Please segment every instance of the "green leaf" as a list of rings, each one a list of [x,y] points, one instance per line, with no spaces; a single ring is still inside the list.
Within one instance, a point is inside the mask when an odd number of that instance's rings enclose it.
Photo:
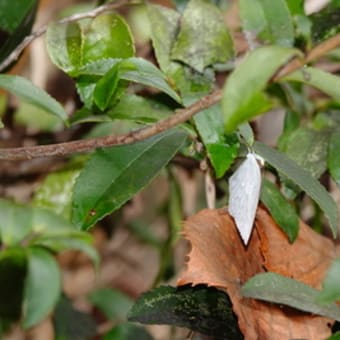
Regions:
[[[340,15],[339,4],[335,1],[331,1],[329,5],[317,12],[310,16],[310,18],[312,21],[312,36],[315,43],[318,43],[322,41],[330,38],[340,32]]]
[[[340,130],[335,130],[331,135],[330,137],[328,153],[328,167],[331,175],[334,180],[337,184],[338,185],[340,185],[340,156],[339,152],[340,148]]]
[[[34,21],[38,2],[35,0],[23,0],[19,2],[6,0],[8,1],[0,1],[0,11],[1,15],[0,20],[0,30],[2,35],[1,39],[0,56],[0,63],[4,61],[9,55],[30,32]]]
[[[240,0],[240,15],[242,20],[243,28],[247,33],[248,37],[255,40],[256,37],[260,38],[263,42],[279,45],[285,47],[289,47],[293,46],[294,40],[294,33],[293,20],[286,1],[282,0],[271,1],[269,0]],[[250,45],[252,42],[250,39]]]
[[[73,206],[73,214],[72,219],[74,224],[86,230],[100,219],[117,209],[147,185],[171,159],[182,145],[187,135],[179,130],[171,130],[138,143],[97,150],[86,164],[85,167],[77,179],[74,191]]]
[[[279,304],[283,304],[303,311],[327,317],[340,321],[340,307],[335,304],[331,304],[324,306],[316,302],[319,291],[305,284],[278,274],[272,273],[262,273],[256,275],[246,282],[241,289],[241,294],[245,297],[249,297]]]
[[[28,273],[25,284],[24,312],[23,325],[25,329],[32,327],[44,319],[52,311],[58,300],[61,288],[61,279],[59,269],[56,261],[50,253],[43,249],[38,247],[27,248],[28,264]]]
[[[44,91],[36,86],[31,82],[27,79],[20,76],[0,74],[0,87],[8,91],[17,96],[21,99],[46,111],[53,114],[61,119],[65,122],[67,121],[67,114],[59,102],[58,102],[48,94]]]
[[[223,122],[219,104],[212,107],[200,112],[194,117],[195,125],[206,148],[209,159],[215,171],[216,177],[219,178],[223,176],[226,171],[230,166],[237,155],[239,146],[238,140],[235,134],[227,136],[224,135]]]
[[[327,273],[322,285],[322,290],[319,295],[318,294],[317,301],[321,304],[327,304],[338,301],[340,300],[340,258],[337,258],[337,259],[333,261]]]
[[[266,111],[271,107],[271,103],[263,91],[270,79],[277,70],[282,65],[295,55],[297,54],[297,50],[278,46],[265,46],[257,49],[251,52],[245,59],[232,73],[224,86],[222,102],[222,106],[225,124],[225,128],[227,132],[231,132],[235,130],[239,124],[243,123],[260,114]]]
[[[19,319],[21,315],[24,286],[27,269],[27,260],[25,250],[21,247],[10,247],[0,252],[0,320],[6,320],[15,321]]]
[[[109,14],[102,14],[91,20],[85,20],[75,23],[68,23],[64,25],[54,24],[49,26],[46,36],[48,53],[53,63],[65,72],[75,77],[82,66],[92,62],[107,58],[128,58],[134,55],[134,45],[132,36],[129,27],[122,17],[114,13]]]
[[[151,28],[151,36],[154,49],[158,64],[160,65],[161,70],[167,74],[169,74],[170,70],[174,67],[174,63],[171,60],[170,56],[172,47],[178,32],[179,22],[180,18],[180,14],[173,9],[153,4],[147,4],[147,10]]]
[[[75,165],[75,166],[70,168],[66,168],[50,174],[46,177],[34,194],[33,203],[34,206],[37,207],[49,209],[57,214],[62,216],[69,220],[71,219],[71,206],[73,190],[74,184],[76,179],[80,172],[80,166]]]
[[[103,340],[136,340],[134,339],[143,340],[153,340],[153,337],[143,328],[139,326],[132,324],[128,323],[124,323],[117,326],[113,328],[103,336]]]
[[[53,320],[55,331],[55,340],[78,340],[93,339],[96,334],[96,323],[90,314],[85,313],[74,308],[71,300],[64,296],[62,296],[57,305],[53,314]]]
[[[290,47],[293,46],[294,40],[294,32],[293,21],[289,9],[285,0],[259,0],[262,7],[267,24],[268,29],[270,36],[270,41],[271,43],[286,47]]]
[[[108,107],[113,98],[118,86],[119,78],[118,71],[119,73],[119,63],[117,63],[97,82],[95,87],[93,97],[94,95],[94,101],[99,108],[103,111]]]
[[[107,319],[114,321],[120,320],[121,321],[126,319],[128,312],[132,306],[133,300],[126,295],[117,290],[106,288],[102,288],[91,293],[88,298],[91,303],[101,310]]]
[[[329,340],[340,340],[340,332],[337,332],[335,333],[331,336],[328,338],[326,339]]]
[[[185,10],[181,19],[180,28],[178,35],[171,52],[171,58],[183,62],[199,72],[203,72],[205,67],[218,63],[226,63],[233,55],[233,49],[232,40],[226,25],[222,14],[218,8],[209,1],[203,0],[190,0]]]
[[[324,71],[320,69],[307,66],[286,76],[279,81],[292,81],[301,82],[308,85],[312,86],[322,91],[338,101],[340,101],[340,94],[338,90],[340,86],[340,77]]]
[[[309,172],[303,169],[285,155],[259,142],[254,143],[254,151],[262,157],[279,172],[288,177],[312,198],[319,206],[325,214],[329,221],[333,237],[336,237],[338,230],[338,213],[336,204],[332,198],[326,190],[315,178],[311,176]]]
[[[79,73],[81,76],[77,82],[78,91],[89,108],[92,103],[92,97],[96,87],[96,83],[98,82],[98,76],[103,76],[117,65],[119,79],[138,83],[158,89],[169,95],[171,97],[178,102],[181,102],[181,98],[170,85],[166,76],[155,66],[147,60],[140,58],[129,58],[125,59],[103,59],[99,61],[88,64],[82,67]]]
[[[39,208],[35,208],[33,211],[33,234],[28,243],[31,246],[41,246],[49,249],[55,252],[59,252],[65,250],[72,249],[81,251],[87,255],[93,262],[97,268],[99,264],[99,256],[93,245],[93,239],[91,235],[85,232],[76,230],[75,226],[60,216],[48,210]]]
[[[129,312],[129,321],[137,321],[146,324],[165,324],[188,328],[194,331],[211,336],[217,339],[232,339],[237,340],[243,338],[237,326],[237,322],[231,308],[231,304],[226,294],[213,288],[209,288],[202,286],[190,287],[186,286],[177,288],[166,286],[161,286],[146,293],[141,296]]]
[[[262,183],[261,200],[268,209],[274,220],[288,236],[290,242],[294,242],[298,234],[299,228],[299,221],[298,216],[295,210],[292,205],[287,202],[287,201],[276,186],[268,180],[264,179]]]
[[[123,60],[120,64],[120,76],[122,79],[142,84],[148,86],[153,87],[162,91],[167,94],[177,102],[181,103],[181,99],[179,96],[169,84],[167,79],[165,75],[156,67],[148,61],[142,58],[128,58],[130,59]]]
[[[20,242],[32,231],[32,212],[29,208],[15,204],[10,201],[4,199],[0,199],[0,235],[1,243],[7,246],[18,244]]]
[[[127,120],[131,120],[136,122],[145,124],[152,123],[165,118],[169,117],[174,112],[170,108],[159,102],[155,100],[148,98],[131,94],[125,94],[121,99],[107,114],[113,119]]]
[[[330,135],[328,131],[317,131],[309,128],[301,127],[292,132],[285,141],[285,147],[284,151],[286,155],[304,169],[310,173],[313,177],[318,178],[324,173],[327,167],[327,151],[329,143]]]
[[[269,35],[268,28],[262,5],[261,6],[260,0],[239,0],[240,17],[242,21],[242,27],[245,32],[245,36],[247,37],[247,41],[250,46],[255,45],[253,41],[251,41],[256,39],[254,38],[260,37],[263,41]]]
[[[304,0],[285,0],[286,3],[288,7],[291,14],[294,15],[304,15]]]

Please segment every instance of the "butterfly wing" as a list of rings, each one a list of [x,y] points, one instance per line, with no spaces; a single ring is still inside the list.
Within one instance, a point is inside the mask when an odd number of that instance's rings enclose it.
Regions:
[[[243,240],[245,245],[247,245],[252,230],[259,198],[261,186],[261,171],[255,155],[252,153],[248,153],[247,158],[230,178],[229,181],[229,207],[228,209],[231,216],[233,216],[238,230]]]

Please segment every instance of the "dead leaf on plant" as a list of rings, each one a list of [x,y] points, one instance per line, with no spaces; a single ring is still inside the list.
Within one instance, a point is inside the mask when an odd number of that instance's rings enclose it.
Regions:
[[[326,339],[331,333],[330,326],[334,320],[297,311],[293,309],[242,297],[240,293],[240,286],[254,275],[262,272],[271,271],[300,281],[310,285],[315,288],[319,288],[331,261],[336,257],[336,250],[334,244],[328,239],[316,233],[301,221],[299,235],[294,243],[290,244],[286,236],[276,224],[266,210],[259,208],[257,212],[256,223],[248,247],[244,246],[233,221],[226,210],[204,210],[189,218],[184,225],[184,234],[191,244],[191,250],[188,257],[187,267],[178,280],[178,285],[193,284],[191,285],[204,284],[219,288],[227,292],[233,304],[233,309],[238,318],[239,326],[244,335],[246,340],[260,339],[265,340],[305,339],[312,340]]]

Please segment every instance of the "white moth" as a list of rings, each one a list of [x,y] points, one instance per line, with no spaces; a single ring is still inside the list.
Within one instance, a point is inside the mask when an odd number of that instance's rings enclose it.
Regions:
[[[234,218],[236,225],[245,245],[248,243],[252,230],[254,222],[256,211],[258,204],[261,186],[261,172],[260,167],[257,161],[258,156],[253,153],[248,153],[246,159],[229,179],[229,208],[228,208],[230,215]]]

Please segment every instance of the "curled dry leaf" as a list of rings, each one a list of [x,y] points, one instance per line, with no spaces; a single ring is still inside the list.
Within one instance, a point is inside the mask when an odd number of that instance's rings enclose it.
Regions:
[[[301,281],[318,289],[331,260],[335,258],[336,249],[332,242],[326,238],[317,234],[306,225],[301,222],[299,235],[294,243],[290,244],[286,236],[264,209],[259,208],[256,217],[256,225],[247,247],[244,246],[232,219],[225,210],[204,210],[189,218],[184,225],[184,234],[191,244],[191,248],[186,269],[179,278],[178,285],[193,284],[191,285],[203,284],[214,286],[227,292],[233,304],[233,309],[238,318],[239,326],[244,335],[246,340],[277,340],[299,338],[314,340],[325,339],[331,335],[330,325],[333,321],[324,317],[316,316],[301,312],[290,308],[242,297],[240,293],[241,285],[256,274],[267,271],[271,271]]]

